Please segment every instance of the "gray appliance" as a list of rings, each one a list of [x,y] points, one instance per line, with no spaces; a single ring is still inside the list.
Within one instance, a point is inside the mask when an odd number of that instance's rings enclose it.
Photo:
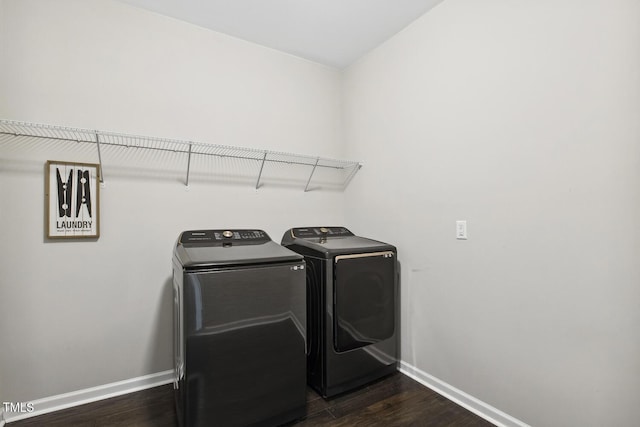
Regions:
[[[398,363],[398,329],[397,252],[394,246],[378,241],[357,236],[344,227],[306,227],[289,229],[283,236],[282,244],[305,257],[307,272],[307,298],[308,352],[307,367],[308,383],[325,398],[359,387],[396,371]]]
[[[306,315],[305,264],[303,257],[277,244],[263,230],[197,230],[180,233],[173,255],[175,396],[178,419],[181,426],[275,426],[303,417],[306,411]]]

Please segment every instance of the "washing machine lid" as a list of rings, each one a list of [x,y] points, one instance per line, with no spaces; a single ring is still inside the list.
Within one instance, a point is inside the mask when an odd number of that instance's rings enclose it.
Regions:
[[[396,248],[392,245],[371,239],[356,236],[350,231],[344,227],[303,227],[293,228],[284,233],[282,244],[306,255],[310,255],[325,258],[332,258],[337,255],[346,254],[352,254],[385,251],[396,251]]]
[[[174,255],[178,262],[186,269],[200,269],[272,263],[299,262],[303,260],[302,256],[272,241],[264,230],[246,229],[234,229],[230,230],[216,229],[214,230],[194,230],[186,231],[180,234],[174,251]]]

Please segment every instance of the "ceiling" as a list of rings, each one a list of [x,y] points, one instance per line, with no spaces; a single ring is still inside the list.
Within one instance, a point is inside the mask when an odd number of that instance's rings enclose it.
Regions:
[[[285,52],[336,68],[344,68],[404,28],[443,0],[227,0],[120,0],[120,1],[235,37]]]

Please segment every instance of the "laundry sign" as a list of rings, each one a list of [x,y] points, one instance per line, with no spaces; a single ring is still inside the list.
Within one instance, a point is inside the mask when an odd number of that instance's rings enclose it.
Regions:
[[[95,238],[99,237],[99,205],[98,164],[51,161],[47,161],[45,173],[46,177],[47,219],[48,238],[81,238],[90,237]]]

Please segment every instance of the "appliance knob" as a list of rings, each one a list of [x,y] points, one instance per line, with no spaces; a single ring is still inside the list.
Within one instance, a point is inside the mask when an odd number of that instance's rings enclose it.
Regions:
[[[222,233],[225,238],[229,238],[233,237],[233,232],[227,230]]]

